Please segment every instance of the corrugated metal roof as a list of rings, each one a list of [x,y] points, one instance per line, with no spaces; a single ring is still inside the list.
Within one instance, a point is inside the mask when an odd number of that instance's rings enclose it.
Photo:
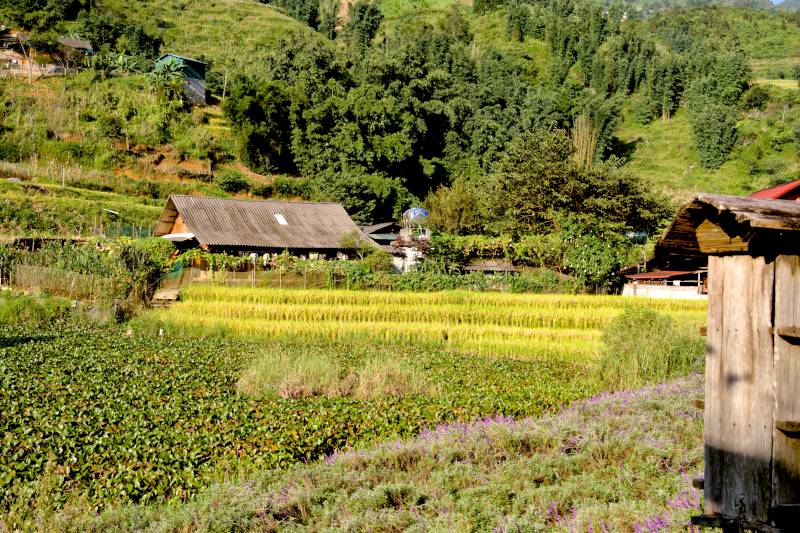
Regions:
[[[91,41],[80,39],[74,39],[62,37],[57,39],[58,43],[71,48],[82,50],[94,50],[90,42]]]
[[[402,226],[394,222],[384,222],[381,223],[365,226],[362,228],[365,233],[369,235],[382,232],[382,230],[396,226],[399,228]]]
[[[761,190],[748,195],[753,198],[770,199],[785,199],[796,200],[800,195],[800,180],[790,182],[770,188]]]
[[[327,203],[226,199],[195,196],[174,195],[169,198],[156,227],[155,236],[161,236],[169,233],[176,218],[179,213],[187,229],[195,235],[199,243],[211,246],[227,246],[259,248],[341,249],[342,236],[357,231],[367,242],[372,243],[358,228],[340,203]]]

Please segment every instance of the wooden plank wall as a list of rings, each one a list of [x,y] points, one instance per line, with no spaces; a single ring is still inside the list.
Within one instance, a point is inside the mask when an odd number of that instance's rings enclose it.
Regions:
[[[773,409],[773,338],[771,331],[775,262],[768,262],[762,257],[731,255],[709,257],[709,310],[707,342],[705,417],[705,513],[719,513],[750,521],[767,522],[770,504]]]
[[[774,418],[776,423],[773,427],[773,488],[772,503],[775,507],[790,504],[800,504],[800,437],[797,432],[786,431],[788,425],[791,430],[791,422],[800,422],[800,339],[784,333],[797,334],[791,329],[800,326],[800,256],[780,256],[776,259],[775,274],[775,350],[774,354],[775,368],[775,408]],[[784,430],[777,428],[779,420]]]

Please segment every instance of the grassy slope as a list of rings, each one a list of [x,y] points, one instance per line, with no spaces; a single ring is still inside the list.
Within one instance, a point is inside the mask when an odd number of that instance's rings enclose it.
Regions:
[[[374,448],[338,453],[324,462],[280,472],[264,472],[253,478],[213,486],[190,503],[174,506],[127,508],[108,512],[97,519],[81,517],[70,524],[76,529],[157,530],[161,531],[220,530],[257,531],[311,527],[316,530],[425,531],[522,531],[557,530],[580,531],[683,530],[689,516],[699,512],[701,494],[688,483],[702,466],[702,414],[691,402],[702,394],[702,379],[697,376],[639,391],[600,396],[580,403],[554,416],[516,421],[504,418],[489,419],[472,425],[454,424],[428,431],[413,440],[398,440]]]
[[[718,170],[704,169],[691,142],[691,133],[685,110],[681,110],[674,119],[667,122],[657,120],[646,126],[636,124],[628,113],[617,133],[621,141],[628,144],[630,168],[652,183],[682,198],[699,191],[732,194],[746,194],[779,182],[796,179],[800,161],[791,142],[775,147],[771,140],[783,132],[791,131],[799,116],[793,108],[785,114],[781,102],[795,100],[798,94],[797,83],[774,79],[798,62],[795,52],[800,46],[800,28],[789,14],[766,10],[716,8],[689,11],[692,32],[706,35],[715,33],[735,36],[742,49],[750,55],[754,76],[759,83],[773,89],[774,102],[763,112],[744,113],[738,126],[740,133],[737,145],[727,162]],[[668,12],[642,22],[654,32]]]
[[[177,178],[176,173],[185,164],[167,154],[167,163],[157,166],[137,162],[139,155],[117,153],[122,160],[93,164],[108,170],[101,172],[90,171],[79,166],[92,163],[84,160],[77,166],[71,160],[50,164],[46,155],[39,165],[4,165],[2,171],[5,177],[31,178],[40,185],[45,183],[47,191],[22,191],[19,186],[3,187],[0,199],[9,207],[16,207],[26,197],[32,201],[34,210],[42,213],[42,221],[18,220],[0,220],[1,231],[8,233],[45,233],[74,234],[110,222],[100,207],[119,211],[132,224],[149,228],[157,217],[163,201],[149,201],[148,196],[164,198],[170,193],[227,195],[216,186],[194,179]],[[103,5],[124,13],[127,18],[141,22],[155,32],[163,32],[165,51],[196,57],[202,56],[235,69],[246,70],[258,64],[258,58],[283,36],[299,34],[306,38],[315,38],[315,34],[310,28],[271,7],[253,0],[220,0],[213,2],[185,2],[170,0],[160,2],[108,0]],[[18,102],[17,107],[25,109],[20,118],[45,125],[59,138],[92,144],[90,132],[94,125],[78,119],[84,109],[93,109],[92,98],[101,93],[133,101],[140,107],[153,105],[153,98],[135,87],[142,82],[136,76],[88,82],[90,75],[70,78],[54,78],[39,81],[33,88],[23,81],[5,80],[2,89],[5,99]],[[206,108],[207,124],[197,124],[198,129],[206,129],[211,137],[224,145],[230,145],[230,130],[217,108]],[[62,182],[62,169],[66,169],[67,190],[48,186]],[[85,189],[114,191],[101,198]],[[255,184],[265,179],[244,170]],[[162,151],[162,147],[150,147],[151,151]],[[183,143],[191,148],[190,140]]]
[[[791,13],[772,10],[718,7],[703,9],[693,9],[676,12],[666,12],[640,22],[655,35],[657,28],[668,23],[675,17],[690,20],[689,33],[698,39],[706,39],[710,35],[734,36],[736,43],[750,56],[755,77],[775,78],[783,70],[787,76],[791,66],[799,62],[796,51],[800,45],[800,19]]]
[[[279,38],[293,32],[298,32],[306,38],[312,38],[315,34],[310,28],[272,7],[254,0],[217,0],[210,2],[171,0],[126,2],[122,0],[106,0],[107,5],[125,13],[129,18],[151,24],[155,20],[163,21],[164,51],[195,57],[204,56],[216,61],[229,61],[236,65],[246,66],[257,61],[261,49],[267,51]]]

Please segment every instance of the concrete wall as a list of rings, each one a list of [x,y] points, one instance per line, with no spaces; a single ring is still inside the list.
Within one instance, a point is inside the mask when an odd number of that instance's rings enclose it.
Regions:
[[[707,295],[700,293],[697,286],[652,285],[641,285],[637,283],[626,283],[623,289],[623,296],[633,296],[655,298],[690,299],[697,300],[703,300],[707,299]]]

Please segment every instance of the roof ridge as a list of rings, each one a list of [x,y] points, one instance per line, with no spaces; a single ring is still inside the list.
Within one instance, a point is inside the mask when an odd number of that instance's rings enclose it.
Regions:
[[[328,201],[320,201],[302,200],[298,201],[292,200],[270,199],[235,198],[230,198],[211,196],[184,194],[170,194],[168,198],[174,197],[193,198],[212,200],[235,201],[261,203],[280,203],[303,204],[309,204],[316,205],[321,204],[342,205],[342,202]]]

